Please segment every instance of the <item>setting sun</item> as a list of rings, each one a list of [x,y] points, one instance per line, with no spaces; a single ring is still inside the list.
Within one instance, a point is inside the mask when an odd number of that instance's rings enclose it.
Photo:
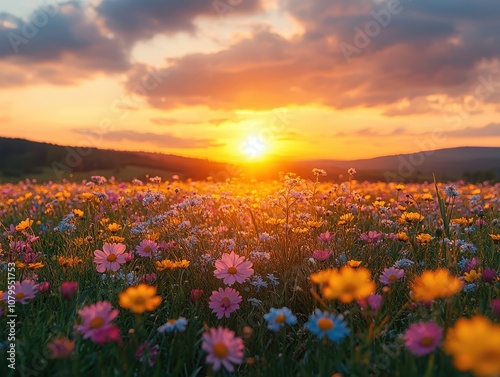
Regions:
[[[243,142],[241,146],[241,153],[251,159],[256,159],[262,157],[266,153],[267,149],[267,143],[264,142],[261,137],[255,135],[251,135],[246,138]]]

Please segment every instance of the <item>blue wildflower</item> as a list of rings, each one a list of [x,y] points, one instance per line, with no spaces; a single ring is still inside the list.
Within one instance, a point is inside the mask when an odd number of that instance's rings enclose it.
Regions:
[[[475,254],[477,250],[477,248],[474,244],[465,242],[466,241],[459,240],[457,243],[459,244],[460,252],[463,253],[470,253]]]
[[[252,285],[256,287],[257,288],[257,292],[259,292],[261,288],[266,288],[268,287],[268,283],[262,279],[263,278],[259,275],[254,275],[251,280],[250,283]]]
[[[269,273],[265,275],[266,276],[272,285],[276,286],[280,284],[278,278],[273,275],[275,274]]]
[[[350,329],[346,325],[341,315],[337,316],[333,315],[326,311],[323,312],[317,308],[314,313],[309,317],[309,321],[305,324],[305,328],[307,329],[317,336],[320,340],[326,337],[333,342],[338,342],[350,334]]]
[[[269,313],[265,314],[264,319],[268,322],[267,328],[272,331],[277,332],[286,324],[289,325],[295,325],[297,322],[297,316],[293,315],[290,309],[286,307],[280,308],[282,309],[271,308]]]
[[[147,232],[148,230],[148,224],[147,222],[145,223],[139,223],[134,226],[130,231],[131,235],[141,235]]]
[[[475,283],[470,283],[472,284],[467,284],[464,288],[464,290],[463,288],[464,293],[473,292],[475,291],[476,285]]]
[[[448,185],[450,186],[445,186],[445,194],[449,197],[457,197],[459,196],[459,192],[458,191],[453,185]]]
[[[412,260],[405,258],[404,258],[395,262],[393,266],[394,268],[398,268],[399,269],[407,267],[411,267],[414,263]]]
[[[171,319],[167,321],[164,325],[161,326],[156,330],[160,333],[182,332],[186,330],[187,323],[187,319],[183,317],[179,317],[178,319]]]
[[[457,261],[457,266],[462,270],[464,270],[467,263],[468,263],[468,259],[466,259],[466,258],[462,256],[462,258],[458,263]]]
[[[71,233],[76,230],[76,227],[73,222],[74,220],[74,215],[75,214],[71,213],[67,215],[66,215],[61,221],[54,229],[54,231],[64,233]]]

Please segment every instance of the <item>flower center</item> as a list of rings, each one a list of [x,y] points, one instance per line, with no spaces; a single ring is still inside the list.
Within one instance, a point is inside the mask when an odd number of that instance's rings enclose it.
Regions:
[[[215,344],[213,348],[213,353],[216,357],[221,359],[226,357],[228,354],[228,347],[223,342],[219,342]]]
[[[227,308],[229,307],[231,303],[229,298],[227,297],[223,297],[221,300],[221,304],[223,308]]]
[[[276,322],[274,323],[284,323],[286,318],[284,314],[279,314],[281,315],[276,316],[274,321]]]
[[[356,292],[357,288],[356,284],[352,282],[349,282],[345,284],[344,287],[343,292],[344,290],[344,294],[353,294]]]
[[[145,246],[143,250],[145,253],[151,253],[152,251],[152,250],[151,246]]]
[[[144,306],[146,301],[144,297],[140,296],[135,296],[137,297],[133,297],[131,301],[132,301],[133,305],[133,306],[137,307],[138,306]]]
[[[429,336],[425,336],[420,340],[419,344],[424,347],[428,347],[434,344],[434,338]]]
[[[238,272],[236,268],[232,266],[228,268],[228,273],[233,275],[237,273]]]
[[[318,318],[317,324],[320,330],[323,331],[328,331],[332,329],[333,329],[334,325],[333,321],[329,318],[320,318],[319,320]]]
[[[389,276],[388,279],[390,282],[393,282],[398,280],[398,277],[395,275],[393,274]]]
[[[94,317],[90,322],[89,327],[92,329],[96,329],[101,327],[104,323],[105,322],[103,318],[99,317]]]
[[[176,319],[169,319],[167,322],[167,324],[175,324],[176,323]]]
[[[115,262],[117,260],[117,256],[114,254],[109,254],[106,259],[109,262]]]
[[[18,293],[15,295],[15,299],[18,300],[22,300],[26,295],[24,293],[20,292],[21,293]]]

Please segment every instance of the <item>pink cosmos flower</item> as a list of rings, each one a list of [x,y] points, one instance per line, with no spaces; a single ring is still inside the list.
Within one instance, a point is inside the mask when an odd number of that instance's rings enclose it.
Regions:
[[[328,259],[333,253],[333,251],[325,250],[314,250],[312,254],[312,257],[318,261],[324,261]]]
[[[15,301],[24,304],[28,304],[27,300],[34,298],[38,292],[38,285],[34,283],[34,281],[29,280],[25,280],[21,282],[17,281],[15,283],[14,293]],[[3,292],[2,298],[4,302],[9,302],[9,290]]]
[[[111,303],[104,301],[100,301],[95,304],[83,307],[78,313],[81,318],[81,323],[75,326],[75,330],[82,334],[84,339],[90,339],[94,342],[99,343],[104,343],[104,340],[108,338],[112,339],[115,337],[114,330],[109,328],[115,327],[111,322],[117,317],[119,312],[117,309],[113,309]]]
[[[239,304],[242,300],[242,298],[239,294],[239,292],[231,288],[224,288],[226,289],[219,288],[219,291],[213,291],[211,295],[210,300],[209,306],[213,313],[216,314],[217,318],[220,319],[224,316],[229,319],[231,313],[240,308]]]
[[[99,332],[96,332],[91,340],[95,343],[101,344],[105,344],[110,342],[121,343],[122,339],[121,332],[118,326],[114,325],[110,325]]]
[[[124,254],[126,247],[124,244],[120,243],[116,244],[105,243],[103,246],[103,251],[99,250],[94,251],[95,258],[94,259],[94,263],[97,263],[96,270],[102,273],[108,270],[115,271],[120,270],[120,265],[125,263],[126,261]]]
[[[365,310],[370,309],[374,311],[378,311],[382,303],[383,299],[382,295],[371,293],[367,298],[362,300],[358,300],[358,304]]]
[[[383,272],[380,276],[380,280],[383,284],[387,285],[391,285],[400,279],[404,277],[405,273],[403,269],[398,269],[391,267],[389,268],[385,268]]]
[[[475,225],[478,227],[483,227],[487,225],[487,222],[483,219],[479,219],[475,221]]]
[[[127,252],[129,253],[124,253],[123,255],[125,259],[125,263],[129,263],[134,260],[134,254],[131,252]]]
[[[376,243],[382,239],[383,235],[384,234],[374,231],[370,231],[366,234],[364,233],[360,235],[360,239],[370,244]]]
[[[233,372],[234,368],[233,363],[238,365],[242,363],[244,352],[244,346],[243,341],[240,337],[235,337],[235,332],[219,326],[217,329],[211,328],[203,334],[202,348],[208,353],[206,360],[207,363],[212,364],[214,371],[218,371],[223,366],[228,372]]]
[[[151,240],[144,240],[137,246],[136,251],[140,256],[145,257],[150,257],[150,258],[158,251],[158,247],[157,243]]]
[[[190,295],[190,300],[194,303],[195,303],[203,296],[204,292],[203,290],[199,289],[192,289]]]
[[[411,353],[417,356],[422,356],[431,353],[438,348],[442,340],[443,334],[443,329],[434,322],[421,322],[410,325],[407,329],[404,335],[404,339],[405,345]]]
[[[469,273],[471,270],[476,269],[477,266],[481,263],[479,259],[476,257],[474,257],[465,264],[464,272],[465,272]]]
[[[318,237],[321,242],[327,243],[334,239],[335,235],[329,233],[329,231],[327,231],[325,232],[320,234],[319,237]]]
[[[398,240],[398,238],[397,234],[393,233],[389,233],[382,236],[386,239],[393,240],[395,240],[393,241]]]
[[[71,299],[77,290],[78,288],[78,283],[76,282],[64,282],[61,284],[60,291],[62,296],[67,299]]]
[[[236,282],[241,283],[248,279],[249,277],[253,275],[254,271],[251,267],[253,266],[253,263],[249,261],[244,262],[245,258],[236,254],[232,251],[231,254],[224,253],[221,258],[222,259],[216,261],[215,264],[216,269],[214,272],[215,277],[223,280],[224,284],[231,286]]]
[[[39,283],[39,285],[38,289],[40,293],[45,293],[49,292],[50,288],[50,283],[46,281]]]

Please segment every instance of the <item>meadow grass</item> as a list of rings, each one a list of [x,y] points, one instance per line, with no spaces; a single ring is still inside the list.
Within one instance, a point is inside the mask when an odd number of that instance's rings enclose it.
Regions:
[[[333,184],[318,171],[310,180],[288,174],[273,182],[245,182],[241,181],[163,182],[157,177],[148,182],[116,182],[97,177],[82,183],[69,182],[38,184],[29,181],[0,185],[1,250],[0,289],[5,292],[1,308],[0,371],[1,376],[224,376],[232,374],[224,369],[216,370],[206,361],[207,353],[202,347],[202,336],[208,329],[220,326],[233,330],[244,345],[244,353],[233,374],[240,376],[491,376],[500,375],[499,282],[500,184],[409,184],[356,182],[352,172],[349,181]],[[214,275],[216,260],[232,252],[252,262],[253,276],[230,286],[243,297],[238,309],[219,320],[209,307],[211,293],[227,286]],[[80,310],[99,301],[109,302],[119,313],[113,323],[119,330],[119,337],[101,342],[85,338],[75,328],[82,320]],[[34,298],[16,304],[16,370],[9,369],[7,299],[8,263],[16,263],[16,281],[33,281],[36,285]],[[120,293],[141,283],[156,287],[161,303],[153,309],[137,314],[121,306]],[[305,328],[315,308],[336,315],[347,326],[349,334],[334,342]],[[422,356],[418,355],[406,341],[411,324],[435,322],[443,332]],[[115,271],[97,272],[94,252],[109,244],[125,244],[128,259]],[[298,322],[272,332],[263,316],[273,308],[289,307]],[[484,344],[474,337],[476,329],[468,321],[457,331],[459,318],[486,318]],[[157,329],[169,320],[181,317],[188,321],[185,331],[161,333]],[[449,278],[431,278],[431,285],[418,288],[418,278],[426,271],[447,271]],[[404,272],[404,276],[385,285],[379,277],[391,266]],[[144,240],[151,240],[159,248],[148,257],[141,256],[137,249]],[[78,282],[76,293],[62,296],[60,286],[65,282]],[[53,349],[55,339],[66,339],[67,349]],[[354,274],[353,281],[342,281],[342,270]],[[161,271],[157,262],[168,259],[172,266]],[[146,341],[154,356],[141,352]],[[203,290],[202,296],[195,300],[192,290]],[[374,293],[381,300],[378,305],[370,303]],[[359,278],[361,271],[369,271],[369,279]],[[188,266],[173,265],[182,260],[190,261]],[[319,271],[326,271],[324,281],[318,277]],[[339,298],[337,290],[353,299]],[[456,338],[452,348],[453,333],[466,335]],[[317,250],[324,251],[325,260],[318,256]]]

